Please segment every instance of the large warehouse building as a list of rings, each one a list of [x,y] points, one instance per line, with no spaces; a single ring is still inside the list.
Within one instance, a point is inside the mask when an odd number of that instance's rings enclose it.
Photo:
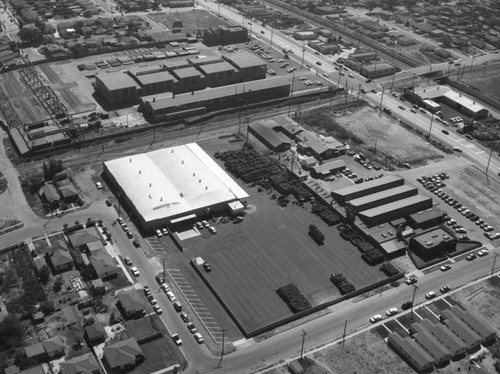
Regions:
[[[359,198],[382,191],[399,186],[402,186],[404,183],[404,179],[400,177],[391,175],[363,183],[348,187],[332,191],[332,196],[335,200],[341,204],[344,204],[348,201]]]
[[[149,231],[166,226],[173,227],[176,223],[191,222],[214,213],[234,210],[236,206],[242,207],[249,195],[206,153],[195,143],[182,145],[104,162],[104,176],[108,179],[110,186],[129,208],[144,230]]]

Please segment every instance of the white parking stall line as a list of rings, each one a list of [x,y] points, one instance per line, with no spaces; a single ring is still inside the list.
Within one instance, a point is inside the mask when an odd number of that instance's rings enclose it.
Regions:
[[[205,324],[219,324],[217,322],[211,321],[206,321]]]
[[[196,307],[197,310],[208,310],[208,308],[204,307]]]

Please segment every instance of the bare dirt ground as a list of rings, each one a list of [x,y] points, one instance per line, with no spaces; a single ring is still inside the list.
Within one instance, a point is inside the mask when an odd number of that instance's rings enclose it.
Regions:
[[[384,115],[380,115],[372,108],[365,106],[344,115],[340,114],[333,117],[326,111],[316,111],[304,117],[304,122],[319,133],[336,137],[339,141],[346,141],[350,144],[357,143],[353,149],[365,153],[369,159],[374,160],[389,168],[405,162],[415,165],[424,165],[431,161],[444,158],[444,153],[428,145],[422,138],[402,127],[395,121]]]
[[[164,25],[169,29],[173,28],[173,23],[176,21],[182,21],[182,32],[196,32],[196,31],[223,25],[229,26],[229,23],[227,23],[206,11],[195,9],[192,11],[186,12],[164,13],[166,12],[150,14],[149,17],[158,22]]]
[[[491,63],[486,65],[484,64],[475,67],[475,69],[471,71],[467,69],[461,77],[462,81],[468,85],[477,88],[483,95],[487,95],[492,99],[498,101],[500,97],[500,63]]]

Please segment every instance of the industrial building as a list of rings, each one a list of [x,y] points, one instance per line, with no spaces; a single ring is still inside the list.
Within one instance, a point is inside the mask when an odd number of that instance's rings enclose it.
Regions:
[[[416,213],[409,215],[408,222],[411,227],[415,229],[427,229],[439,225],[444,219],[443,213],[439,210],[435,208],[431,209],[428,209],[424,211],[420,211]]]
[[[210,111],[242,106],[273,99],[290,96],[290,82],[288,77],[284,76],[280,76],[263,80],[229,85],[221,87],[209,88],[203,90],[177,95],[169,93],[144,97],[140,98],[140,108],[147,120],[151,122],[157,122],[203,114]]]
[[[203,43],[208,46],[212,46],[221,45],[223,46],[233,44],[245,43],[248,39],[248,33],[246,29],[240,26],[219,26],[212,29],[205,29],[203,35]]]
[[[318,165],[314,166],[311,171],[311,176],[318,178],[324,178],[341,171],[345,169],[346,165],[344,160],[336,160],[328,162]]]
[[[398,218],[403,217],[418,211],[430,208],[434,205],[431,198],[423,195],[416,195],[405,198],[370,209],[359,212],[358,215],[368,226],[372,226]]]
[[[314,157],[319,161],[329,159],[346,153],[346,148],[344,144],[332,137],[321,137],[314,133],[306,130],[303,130],[295,135],[294,138],[297,144],[297,149],[300,153]]]
[[[340,204],[342,205],[349,201],[371,194],[389,189],[395,187],[403,185],[405,183],[404,179],[398,176],[394,176],[390,175],[377,179],[360,184],[347,187],[336,190],[331,192],[332,197]]]
[[[141,97],[165,93],[180,94],[204,89],[208,87],[217,87],[257,80],[266,78],[266,62],[259,57],[246,51],[240,53],[218,57],[196,58],[190,58],[173,65],[154,65],[142,67],[133,67],[125,71],[97,74],[95,80],[95,88],[97,95],[103,99],[108,105],[117,106],[137,104]]]
[[[295,39],[300,40],[311,40],[316,39],[316,33],[313,31],[295,31],[293,35]]]
[[[448,232],[441,228],[437,228],[412,237],[409,242],[408,248],[421,257],[427,258],[434,256],[438,252],[444,253],[455,249],[457,241],[455,237],[449,234]]]
[[[104,162],[103,167],[103,175],[108,181],[110,187],[118,197],[131,211],[139,226],[148,231],[167,226],[175,228],[175,224],[188,223],[210,215],[214,212],[218,214],[225,211],[231,211],[234,207],[245,203],[249,195],[206,153],[195,143],[191,143],[132,156],[128,156]]]
[[[406,185],[396,187],[392,188],[379,192],[371,194],[355,199],[349,201],[349,203],[353,209],[357,212],[366,210],[390,203],[405,198],[419,194],[417,188],[412,186]]]
[[[258,121],[252,122],[249,126],[249,132],[255,136],[259,140],[267,147],[271,150],[275,152],[284,152],[290,149],[291,145],[291,142],[289,138],[281,132],[276,130],[262,122]]]
[[[468,97],[461,93],[450,90],[440,97],[440,99],[442,102],[459,111],[466,116],[471,117],[477,119],[482,119],[488,117],[489,111],[474,100]]]
[[[361,66],[359,73],[365,77],[371,79],[392,75],[401,70],[400,69],[388,63],[376,63],[371,65]]]

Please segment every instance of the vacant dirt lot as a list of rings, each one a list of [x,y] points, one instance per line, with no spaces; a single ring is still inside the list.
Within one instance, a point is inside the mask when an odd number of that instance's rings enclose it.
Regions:
[[[442,159],[444,154],[427,143],[422,138],[402,127],[395,121],[384,115],[380,115],[372,108],[365,106],[345,115],[341,114],[332,118],[327,110],[307,113],[302,122],[321,134],[334,136],[339,140],[348,142],[354,150],[365,153],[369,159],[374,160],[389,168],[399,165],[405,161],[413,165],[424,165],[429,161]]]
[[[475,69],[471,71],[470,69],[466,68],[464,74],[460,73],[463,82],[479,91],[484,95],[489,96],[493,100],[497,101],[500,96],[500,63],[496,62],[485,65],[475,66]]]
[[[186,12],[164,13],[158,13],[150,14],[149,17],[164,25],[169,29],[173,28],[174,22],[178,21],[182,22],[182,32],[196,32],[196,31],[223,25],[228,26],[230,25],[217,17],[204,10],[196,10]]]

